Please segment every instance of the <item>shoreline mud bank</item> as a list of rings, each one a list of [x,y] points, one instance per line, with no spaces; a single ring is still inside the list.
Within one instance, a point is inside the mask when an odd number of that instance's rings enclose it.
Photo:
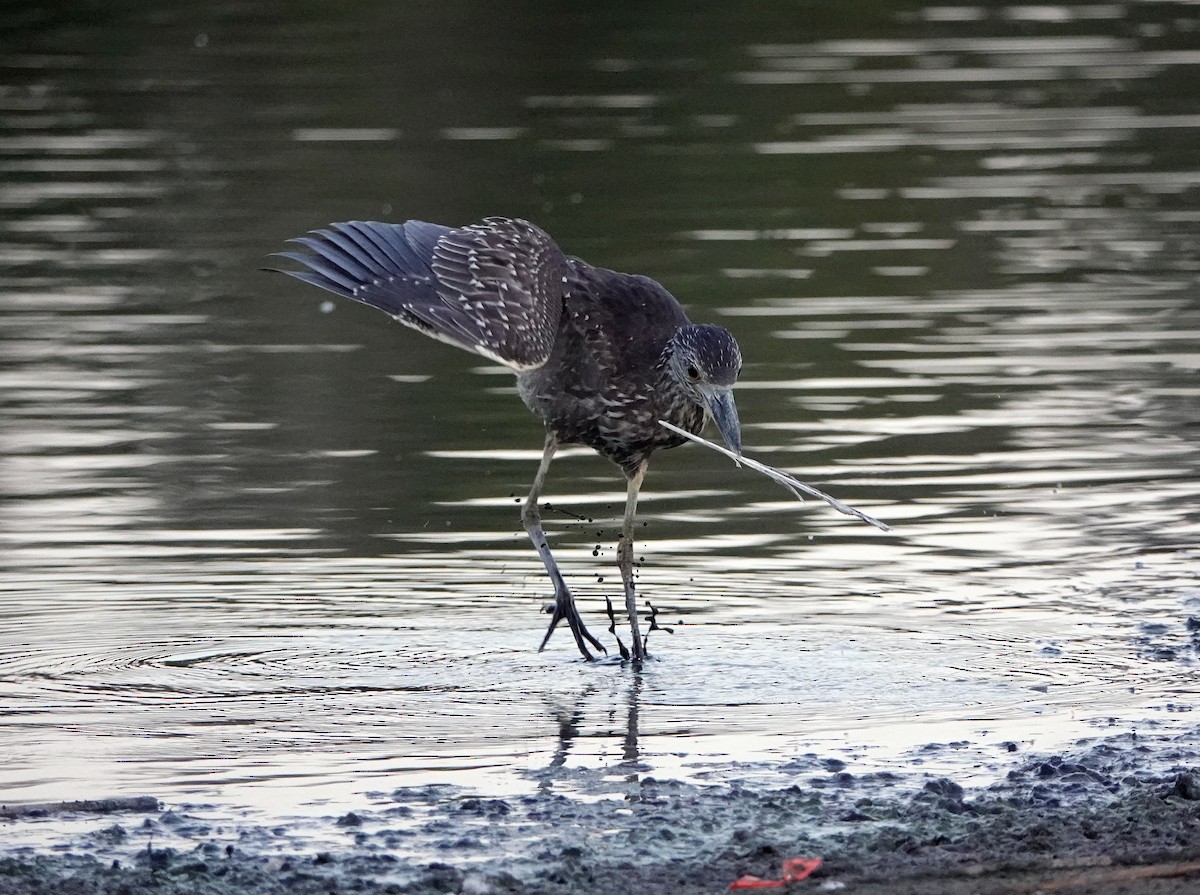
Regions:
[[[820,857],[823,864],[809,879],[788,886],[787,891],[905,892],[953,895],[1050,891],[1101,893],[1180,893],[1200,891],[1200,734],[1200,729],[1160,736],[1131,734],[1086,740],[1060,755],[1017,755],[1003,778],[986,787],[966,788],[948,777],[880,772],[857,775],[839,759],[804,756],[784,766],[796,782],[782,787],[735,781],[705,785],[657,779],[637,767],[595,770],[561,768],[535,792],[516,797],[488,798],[442,785],[398,789],[366,810],[264,826],[231,818],[217,824],[182,805],[144,814],[145,799],[96,817],[93,830],[51,847],[0,848],[0,895],[58,893],[143,895],[353,892],[563,895],[574,892],[716,894],[747,873],[772,880],[787,857]],[[0,839],[17,824],[56,822],[46,805],[39,814],[0,814]],[[555,783],[569,779],[574,795],[555,793]],[[63,811],[79,814],[80,804],[64,803]]]

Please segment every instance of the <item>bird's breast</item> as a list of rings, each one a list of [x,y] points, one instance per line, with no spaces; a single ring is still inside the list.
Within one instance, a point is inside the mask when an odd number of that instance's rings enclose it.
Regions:
[[[665,420],[690,432],[700,432],[704,423],[704,410],[670,383],[652,380],[635,381],[627,378],[598,383],[559,366],[557,375],[551,376],[542,371],[523,372],[518,378],[518,390],[524,402],[561,442],[587,445],[624,468],[635,467],[655,450],[680,445],[685,440],[659,425],[658,420]]]

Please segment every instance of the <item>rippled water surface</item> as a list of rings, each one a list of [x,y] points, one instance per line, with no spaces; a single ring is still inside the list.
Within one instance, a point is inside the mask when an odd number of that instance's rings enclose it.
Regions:
[[[1196,704],[1200,561],[1200,8],[1188,3],[1065,6],[732,5],[698,15],[685,4],[492,13],[464,3],[422,8],[245,3],[50,12],[26,3],[0,11],[0,801],[13,802],[139,794],[272,811],[354,807],[370,792],[430,782],[521,792],[574,765],[704,779],[806,753],[837,755],[860,766],[910,766],[921,743],[959,743],[939,759],[961,775],[984,771],[1008,740],[1044,748],[1092,731],[1176,725]],[[461,224],[492,213],[528,216],[590,262],[658,277],[701,319],[733,328],[748,362],[737,393],[747,451],[890,522],[892,535],[869,529],[693,446],[655,456],[643,495],[639,583],[674,633],[654,632],[641,674],[613,660],[584,664],[562,631],[538,654],[549,586],[517,518],[543,439],[505,371],[257,267],[289,237],[332,220],[421,218]],[[602,633],[604,596],[620,593],[614,551],[624,480],[594,454],[571,449],[551,469],[547,531],[595,633]]]

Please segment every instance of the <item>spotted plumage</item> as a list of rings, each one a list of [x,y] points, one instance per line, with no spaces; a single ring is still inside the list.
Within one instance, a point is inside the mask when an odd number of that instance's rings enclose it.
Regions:
[[[654,279],[617,273],[571,259],[558,336],[545,365],[518,373],[518,390],[526,405],[557,435],[560,442],[586,444],[629,472],[646,460],[654,450],[682,445],[683,439],[656,424],[660,418],[696,434],[704,427],[705,409],[677,379],[670,361],[678,347],[711,346],[714,359],[737,353],[736,344],[723,328],[692,326],[676,299]]]
[[[731,448],[740,452],[740,429],[731,390],[741,370],[741,354],[731,334],[719,325],[691,324],[677,300],[655,280],[599,268],[565,255],[545,232],[524,220],[492,217],[457,230],[416,220],[400,224],[348,221],[294,240],[309,251],[278,253],[304,266],[285,273],[345,297],[381,309],[410,327],[508,366],[516,372],[519,396],[548,429],[543,460],[523,512],[524,524],[555,585],[553,616],[543,647],[560,619],[568,622],[582,655],[592,658],[588,645],[605,649],[585,628],[546,542],[536,505],[551,459],[560,443],[586,444],[621,467],[628,479],[628,497],[618,560],[623,580],[635,661],[646,655],[638,626],[632,568],[632,530],[637,494],[653,451],[678,446],[684,441],[658,424],[660,419],[697,434],[710,416]],[[615,635],[615,620],[609,603],[610,629]],[[618,638],[622,655],[630,654]]]

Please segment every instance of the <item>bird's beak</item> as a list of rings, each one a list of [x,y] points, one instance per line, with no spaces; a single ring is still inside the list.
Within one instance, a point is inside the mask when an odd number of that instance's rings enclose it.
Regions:
[[[702,393],[708,410],[723,438],[730,449],[740,456],[741,450],[740,423],[731,388],[722,386],[708,386],[702,388]]]

